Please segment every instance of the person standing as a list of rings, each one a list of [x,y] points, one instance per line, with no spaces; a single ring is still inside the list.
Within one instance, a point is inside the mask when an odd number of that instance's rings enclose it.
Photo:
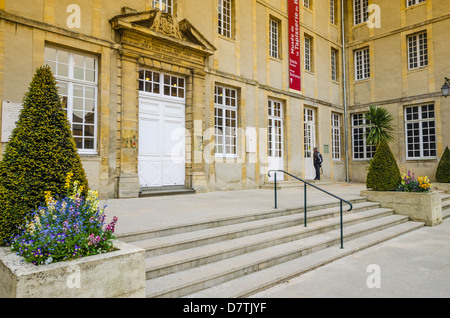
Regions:
[[[313,158],[314,165],[316,176],[314,180],[320,180],[320,170],[323,160],[322,156],[318,150],[317,147],[314,147],[314,151]]]

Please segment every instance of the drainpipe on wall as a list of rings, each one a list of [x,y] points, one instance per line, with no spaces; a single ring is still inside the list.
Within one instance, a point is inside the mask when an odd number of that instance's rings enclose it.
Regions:
[[[345,54],[346,56],[345,47],[345,40],[344,5],[344,0],[341,0],[341,27],[342,49],[342,59],[343,81],[343,91],[344,113],[344,144],[345,152],[346,178],[346,182],[349,182],[349,172],[348,151],[348,134],[347,129],[348,131],[347,118],[347,102],[346,79],[346,61]]]

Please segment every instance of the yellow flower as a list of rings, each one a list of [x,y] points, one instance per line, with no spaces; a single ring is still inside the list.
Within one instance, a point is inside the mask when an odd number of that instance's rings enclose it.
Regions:
[[[68,189],[70,188],[71,180],[73,176],[73,172],[71,172],[67,173],[67,174],[65,182],[65,188]]]

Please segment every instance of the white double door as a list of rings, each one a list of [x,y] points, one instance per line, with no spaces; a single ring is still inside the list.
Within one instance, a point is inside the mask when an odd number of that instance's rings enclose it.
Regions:
[[[313,150],[316,146],[315,121],[315,109],[304,107],[304,149],[305,171],[305,179],[315,179],[315,172],[313,158]]]
[[[283,110],[282,103],[278,101],[270,100],[268,102],[268,160],[269,170],[284,170],[284,140],[283,117]],[[277,181],[284,181],[284,174],[279,171],[276,175]],[[271,173],[268,181],[274,181],[275,173]]]
[[[139,145],[138,168],[139,178],[141,187],[153,187],[180,186],[185,185],[185,102],[163,97],[147,96],[143,93],[139,94]]]

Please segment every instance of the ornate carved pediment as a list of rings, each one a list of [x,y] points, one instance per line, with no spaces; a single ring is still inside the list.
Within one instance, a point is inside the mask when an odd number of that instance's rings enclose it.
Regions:
[[[158,32],[168,36],[173,37],[179,40],[185,40],[182,35],[177,19],[171,15],[158,10],[154,10],[154,11],[150,13],[150,18],[145,20],[135,22],[135,24],[140,25],[147,28],[152,31]]]
[[[174,16],[156,9],[142,12],[133,12],[119,15],[110,20],[113,29],[120,31],[125,31],[138,33],[149,37],[171,42],[181,46],[187,46],[206,55],[211,55],[216,49],[208,40],[185,19],[180,22]]]

